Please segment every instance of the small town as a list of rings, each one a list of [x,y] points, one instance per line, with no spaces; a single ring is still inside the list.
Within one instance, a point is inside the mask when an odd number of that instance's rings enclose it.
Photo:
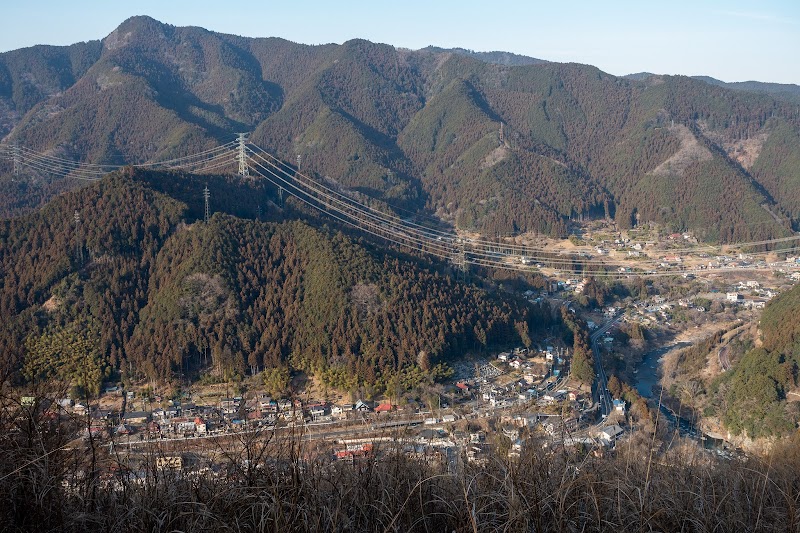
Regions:
[[[659,267],[669,270],[679,264],[706,261],[697,268],[729,269],[725,276],[684,274],[671,279],[671,292],[681,296],[672,298],[660,293],[642,299],[630,297],[582,314],[596,354],[596,375],[591,387],[570,378],[571,348],[558,339],[539,346],[523,346],[458,362],[451,378],[420,395],[406,394],[396,398],[312,397],[310,391],[274,397],[250,383],[194,384],[173,391],[169,397],[148,385],[123,387],[121,383],[105,387],[99,399],[89,404],[78,399],[61,398],[48,408],[52,415],[74,421],[77,442],[85,442],[91,433],[93,442],[127,458],[142,457],[147,450],[159,450],[171,459],[160,462],[168,468],[207,468],[219,465],[207,451],[242,446],[236,435],[299,435],[313,445],[314,453],[336,460],[353,460],[387,452],[426,457],[441,456],[454,465],[461,460],[479,463],[499,448],[513,458],[529,440],[540,446],[582,446],[602,452],[631,437],[635,424],[630,421],[630,402],[612,395],[601,361],[624,360],[635,381],[639,372],[622,343],[618,329],[634,325],[674,336],[721,320],[748,322],[772,299],[800,277],[800,258],[792,256],[771,263],[745,254],[713,256],[691,250],[682,256],[665,256]],[[589,278],[567,277],[551,272],[552,282],[540,291],[528,289],[519,294],[533,305],[563,306],[574,315]],[[707,436],[699,428],[677,422],[675,413],[662,406],[665,416],[682,438],[691,438],[707,451],[724,457],[736,452],[718,436]],[[698,244],[689,234],[666,236],[659,246],[667,249],[678,239]],[[643,247],[620,241],[616,245],[629,255]],[[639,388],[640,395],[652,403],[651,391]],[[22,405],[33,405],[34,397],[21,397]],[[719,360],[724,371],[731,362]],[[649,382],[657,382],[657,367]],[[182,460],[194,453],[195,461]]]

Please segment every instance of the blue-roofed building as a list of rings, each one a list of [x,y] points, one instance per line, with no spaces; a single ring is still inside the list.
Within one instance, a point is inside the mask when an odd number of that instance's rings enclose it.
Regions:
[[[613,406],[614,410],[623,414],[625,414],[626,408],[626,404],[624,400],[619,399],[615,399],[614,401],[613,399]]]

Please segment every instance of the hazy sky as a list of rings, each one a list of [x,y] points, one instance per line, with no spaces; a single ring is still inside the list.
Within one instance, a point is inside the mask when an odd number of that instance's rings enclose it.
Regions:
[[[139,0],[128,2],[113,0],[40,0],[34,3],[18,2],[0,7],[0,52],[37,44],[63,44],[102,38],[131,15],[147,15],[176,26],[196,25],[215,31],[255,37],[276,36],[307,44],[338,43],[357,37],[413,49],[431,45],[466,48],[481,51],[503,50],[554,61],[589,63],[615,75],[644,71],[672,74],[705,74],[727,81],[756,80],[800,84],[800,0],[725,1],[681,0],[651,1],[578,0],[516,1],[369,0],[271,1]]]

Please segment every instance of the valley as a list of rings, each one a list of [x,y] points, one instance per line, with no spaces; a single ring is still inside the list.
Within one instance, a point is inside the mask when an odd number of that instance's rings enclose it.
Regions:
[[[304,45],[279,38],[242,37],[135,16],[102,39],[65,46],[39,46],[0,53],[0,450],[0,491],[21,508],[46,505],[51,491],[100,522],[98,509],[114,509],[112,530],[124,530],[126,497],[153,505],[152,494],[183,510],[174,524],[154,515],[146,530],[180,530],[186,516],[203,516],[208,530],[234,529],[214,523],[245,494],[248,509],[272,509],[253,529],[313,519],[292,514],[309,501],[345,521],[361,501],[370,501],[386,531],[420,530],[407,502],[443,509],[461,497],[471,510],[441,530],[476,531],[535,513],[519,494],[548,508],[580,508],[601,524],[600,506],[572,493],[572,483],[605,495],[604,507],[639,501],[639,530],[678,530],[677,522],[655,526],[662,499],[675,490],[674,509],[691,508],[683,487],[712,478],[731,495],[745,485],[773,515],[794,520],[797,496],[795,468],[773,468],[772,458],[793,466],[800,418],[800,139],[796,86],[760,83],[729,84],[710,77],[639,74],[616,77],[590,65],[551,62],[515,54],[430,46],[414,50],[354,38],[341,44]],[[403,499],[385,512],[396,481]]]

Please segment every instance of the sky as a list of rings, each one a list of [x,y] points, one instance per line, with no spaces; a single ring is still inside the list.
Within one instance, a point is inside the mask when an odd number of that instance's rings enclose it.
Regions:
[[[0,52],[40,44],[65,45],[104,37],[131,15],[147,15],[175,26],[200,26],[213,31],[255,37],[280,37],[306,44],[339,43],[357,37],[414,50],[430,45],[485,51],[502,50],[553,61],[588,63],[616,76],[644,71],[662,74],[707,75],[729,82],[751,80],[800,84],[800,0],[723,1],[713,0],[550,0],[543,2],[536,0],[404,0],[399,2],[339,0],[229,2],[200,0],[139,0],[128,2],[101,0],[40,0],[36,3],[18,2],[0,7]]]

